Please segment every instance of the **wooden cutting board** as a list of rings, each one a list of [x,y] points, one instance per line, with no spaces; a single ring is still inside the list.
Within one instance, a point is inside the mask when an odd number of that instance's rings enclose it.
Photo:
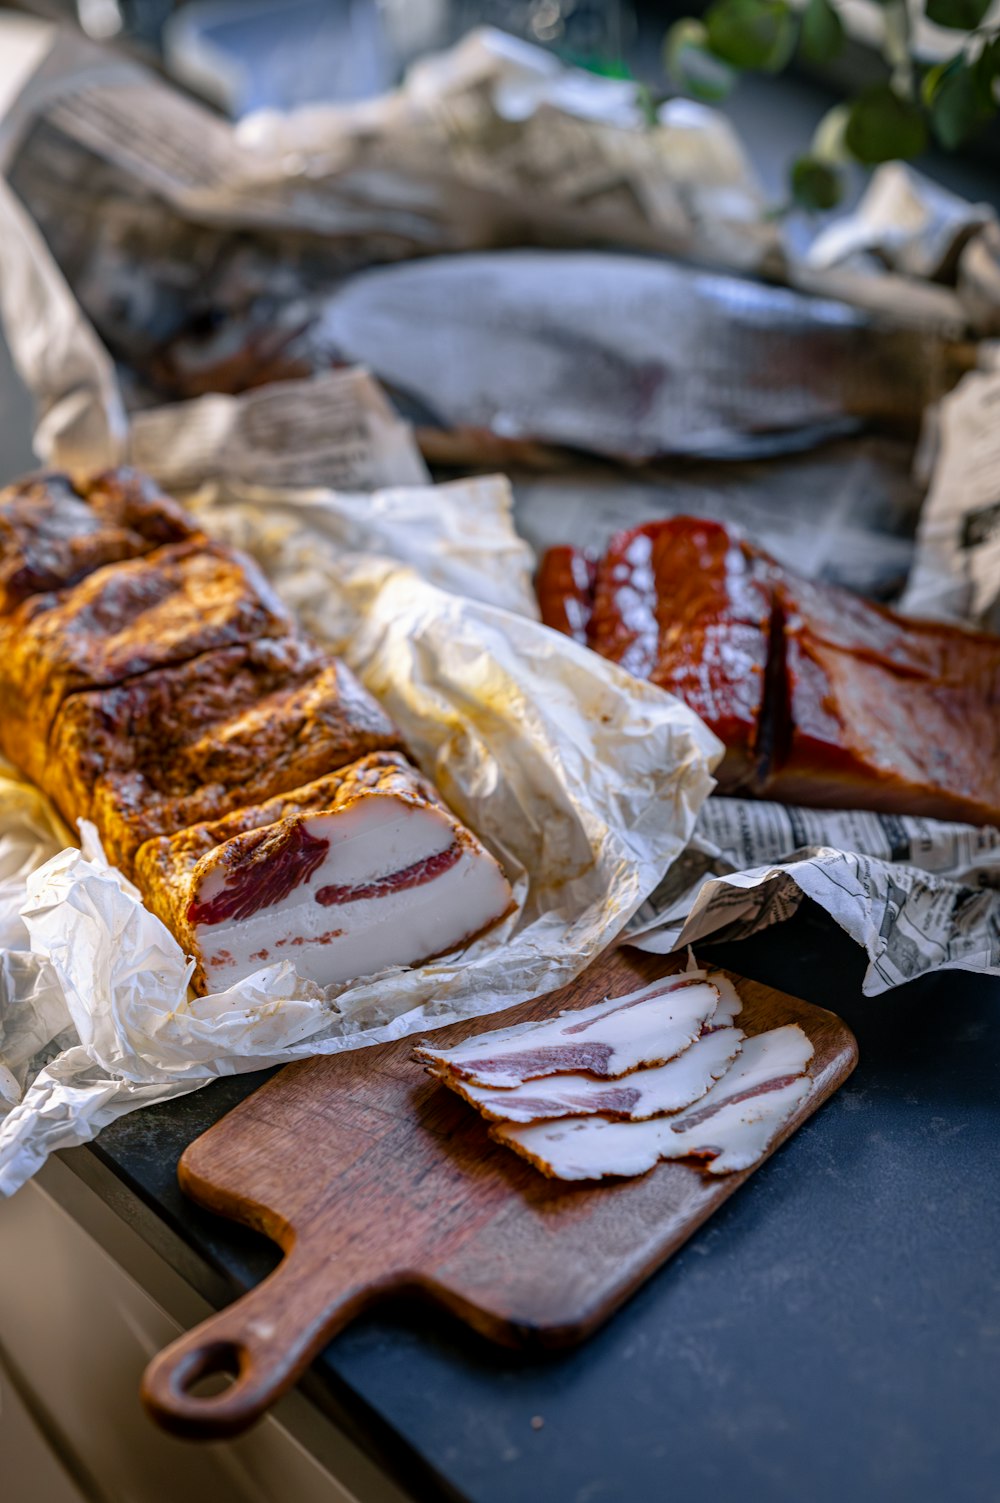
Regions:
[[[168,1430],[191,1437],[218,1438],[240,1433],[293,1384],[320,1349],[360,1311],[393,1290],[434,1300],[490,1339],[509,1345],[555,1346],[580,1340],[602,1322],[754,1171],[715,1177],[681,1162],[665,1162],[640,1179],[577,1185],[548,1180],[514,1153],[493,1143],[479,1114],[412,1061],[412,1037],[392,1044],[289,1065],[187,1148],[178,1168],[182,1188],[200,1204],[263,1232],[285,1249],[285,1259],[264,1282],[163,1351],[147,1368],[142,1395],[149,1412]],[[794,1020],[814,1041],[813,1090],[777,1141],[782,1142],[845,1080],[857,1061],[853,1034],[834,1014],[735,976],[745,1006],[739,1022],[749,1034]],[[565,990],[491,1017],[435,1031],[435,1044],[620,995],[678,968],[676,960],[612,950]],[[235,1380],[210,1397],[190,1391],[218,1372]]]

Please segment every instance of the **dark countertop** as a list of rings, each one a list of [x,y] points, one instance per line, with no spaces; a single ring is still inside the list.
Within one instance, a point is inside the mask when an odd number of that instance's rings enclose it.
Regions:
[[[749,941],[713,950],[714,959],[839,1012],[857,1032],[861,1063],[847,1084],[604,1329],[576,1351],[530,1359],[493,1348],[440,1312],[397,1305],[361,1319],[328,1347],[309,1376],[308,1391],[373,1455],[420,1497],[469,1499],[477,1503],[651,1503],[739,1496],[743,1503],[897,1503],[995,1503],[1000,1475],[1000,1253],[1000,1202],[996,1170],[1000,1130],[1000,981],[951,972],[870,1000],[860,996],[863,956],[820,911],[809,905],[790,922]],[[182,1100],[128,1116],[64,1159],[93,1183],[96,1175],[133,1225],[215,1302],[263,1275],[275,1262],[267,1243],[185,1202],[176,1185],[175,1164],[185,1145],[261,1081],[257,1076],[226,1080]]]

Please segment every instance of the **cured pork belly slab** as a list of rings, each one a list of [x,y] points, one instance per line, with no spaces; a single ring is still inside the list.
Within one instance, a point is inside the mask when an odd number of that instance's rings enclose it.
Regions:
[[[628,1177],[644,1174],[662,1159],[699,1158],[710,1173],[719,1174],[745,1169],[758,1161],[813,1086],[805,1071],[814,1049],[798,1025],[790,1024],[747,1039],[733,1065],[694,1106],[675,1115],[643,1121],[616,1121],[602,1115],[529,1124],[501,1123],[489,1129],[494,1138],[519,1153],[548,1176],[566,1180],[590,1180],[613,1176]]]
[[[168,835],[300,786],[374,751],[401,747],[398,729],[345,665],[301,638],[283,637],[205,653],[178,666],[147,672],[108,689],[73,694],[64,700],[52,732],[49,789],[70,825],[83,816],[96,823],[109,859],[128,873],[139,845],[155,836]]]
[[[505,1089],[477,1085],[448,1070],[432,1072],[490,1120],[528,1123],[547,1118],[599,1114],[611,1118],[641,1120],[679,1111],[703,1097],[717,1079],[725,1073],[739,1052],[744,1034],[738,1029],[724,1025],[705,1032],[673,1059],[662,1065],[637,1069],[622,1077],[608,1081],[581,1074],[559,1074]]]
[[[684,517],[650,523],[614,537],[596,567],[589,611],[581,593],[587,565],[580,555],[571,561],[563,548],[551,566],[544,563],[539,593],[543,621],[565,632],[570,621],[586,623],[570,633],[637,676],[652,681],[685,701],[723,741],[727,753],[717,775],[722,789],[736,789],[752,779],[757,758],[772,610],[765,566],[720,524]]]
[[[0,749],[50,794],[71,823],[87,816],[96,824],[110,858],[135,879],[147,902],[195,957],[199,989],[230,986],[271,960],[291,959],[300,974],[324,984],[350,980],[455,949],[501,918],[511,907],[512,893],[499,865],[442,804],[431,786],[399,755],[399,731],[344,665],[295,633],[292,619],[251,560],[204,537],[174,504],[132,472],[114,472],[78,486],[62,476],[36,477],[0,494]]]
[[[479,1085],[509,1089],[548,1075],[586,1072],[604,1080],[617,1078],[640,1066],[666,1063],[692,1043],[721,1000],[719,990],[704,979],[704,972],[687,972],[658,981],[633,993],[542,1021],[522,1023],[442,1050],[421,1044],[414,1052],[419,1061]]]
[[[784,726],[777,762],[763,786],[767,797],[819,806],[860,806],[984,824],[1000,820],[1000,639],[942,624],[907,620],[841,592],[802,581],[781,582],[777,591],[784,619],[785,695],[778,719]]]
[[[127,469],[107,472],[87,482],[74,483],[66,474],[33,475],[0,491],[0,614],[6,614],[30,596],[65,589],[104,565],[142,556],[156,548],[198,536],[198,530],[176,503],[159,491],[153,482]]]
[[[224,989],[264,964],[290,958],[299,974],[324,985],[352,980],[395,966],[413,965],[462,946],[509,912],[512,892],[496,860],[445,808],[430,785],[398,756],[378,754],[299,790],[140,848],[135,877],[147,900],[197,962],[193,983],[199,991]]]
[[[60,775],[56,768],[46,777],[49,736],[62,701],[78,690],[117,684],[134,675],[189,659],[210,649],[293,633],[292,620],[251,560],[222,545],[194,541],[162,547],[139,559],[102,567],[64,592],[33,596],[0,621],[0,750],[47,790]]]
[[[543,621],[678,695],[720,736],[728,750],[718,774],[721,789],[820,807],[867,808],[980,823],[1000,823],[1000,637],[901,616],[836,587],[816,585],[796,576],[718,524],[680,516],[617,536],[596,568],[588,595],[586,562],[562,548],[539,571],[538,590]]]
[[[593,613],[593,601],[596,566],[582,550],[569,546],[556,546],[548,549],[540,562],[536,582],[536,591],[544,624],[569,636],[583,645],[589,645],[588,630]]]

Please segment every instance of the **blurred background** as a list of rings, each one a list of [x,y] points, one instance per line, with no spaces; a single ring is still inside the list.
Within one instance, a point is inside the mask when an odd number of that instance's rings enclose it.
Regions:
[[[707,0],[464,0],[20,0],[7,10],[76,26],[91,39],[128,49],[234,119],[261,109],[285,109],[316,102],[352,103],[379,95],[397,84],[411,62],[453,44],[476,25],[491,25],[552,52],[559,60],[607,76],[638,80],[657,98],[679,91],[676,75],[668,80],[663,44],[671,26],[682,17],[701,16]],[[807,141],[815,124],[844,95],[886,78],[883,37],[886,9],[875,0],[836,0],[846,37],[822,56],[798,54],[779,78],[766,71],[742,74],[737,88],[718,102],[750,146],[766,188],[780,201],[784,195],[789,139]],[[916,165],[960,194],[982,197],[984,170],[994,174],[1000,161],[1000,126],[995,119],[951,154],[932,148]],[[963,39],[959,33],[928,22],[921,0],[908,0],[912,51],[927,62],[952,58]],[[865,174],[850,172],[846,203],[858,197]],[[1000,15],[1000,0],[994,0],[983,25],[993,26]],[[8,57],[0,57],[0,90]]]

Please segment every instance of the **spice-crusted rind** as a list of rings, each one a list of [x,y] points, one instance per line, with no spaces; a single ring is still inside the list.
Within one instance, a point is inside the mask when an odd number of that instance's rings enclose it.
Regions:
[[[137,849],[151,838],[176,832],[304,785],[373,751],[401,749],[401,736],[391,720],[345,665],[300,637],[269,638],[204,654],[178,666],[150,671],[108,689],[71,694],[62,704],[52,735],[51,764],[61,769],[57,800],[68,821],[87,817],[96,823],[109,859],[128,873]]]
[[[0,615],[8,613],[32,596],[67,589],[102,566],[146,555],[158,547],[195,538],[200,531],[178,506],[147,478],[127,469],[109,471],[88,481],[75,483],[65,474],[41,474],[28,477],[0,491]]]
[[[49,737],[60,706],[68,695],[86,689],[115,685],[132,676],[190,659],[211,649],[294,633],[292,620],[252,561],[221,545],[196,540],[162,547],[142,558],[105,566],[65,592],[30,597],[0,622],[0,750],[49,792],[58,789],[61,769],[49,757]]]

